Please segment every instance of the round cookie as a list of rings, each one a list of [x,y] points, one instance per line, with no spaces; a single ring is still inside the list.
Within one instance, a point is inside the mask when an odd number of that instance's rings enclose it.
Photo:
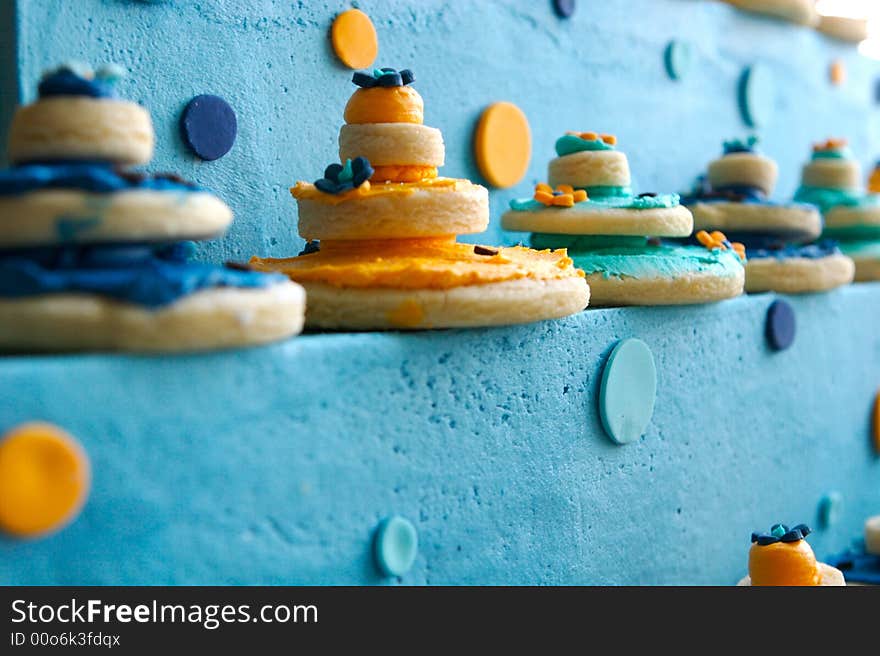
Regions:
[[[552,159],[548,166],[548,183],[554,187],[561,185],[569,185],[576,188],[605,186],[610,187],[628,187],[631,183],[631,177],[626,154],[615,150],[585,150]]]
[[[729,4],[748,11],[772,16],[807,26],[814,26],[818,24],[819,17],[814,5],[814,0],[724,0]]]
[[[880,240],[880,203],[872,204],[863,203],[855,205],[837,205],[827,210],[824,215],[826,230],[841,230],[860,228],[868,228],[867,232],[872,232]]]
[[[778,205],[777,204],[719,201],[705,202],[699,201],[687,204],[693,215],[694,230],[717,230],[734,235],[745,233],[776,235],[785,240],[810,241],[819,237],[822,232],[822,217],[813,206],[805,204]]]
[[[850,158],[821,157],[813,159],[804,165],[802,173],[802,184],[809,187],[815,187],[845,190],[854,190],[860,188],[862,179],[862,171],[858,162]]]
[[[738,296],[743,293],[744,269],[738,255],[731,251],[705,249],[701,247],[653,245],[639,238],[609,239],[594,239],[571,235],[564,237],[561,242],[558,235],[534,234],[531,241],[533,247],[540,248],[550,243],[566,248],[575,265],[585,272],[591,291],[591,305],[595,307],[637,305],[683,305],[718,301]],[[608,241],[605,247],[599,241]]]
[[[440,235],[477,233],[486,230],[489,222],[489,202],[487,189],[466,180],[434,178],[428,181],[379,185],[364,184],[352,190],[336,195],[325,193],[307,183],[299,183],[290,191],[298,202],[298,233],[305,239],[361,240],[366,239],[431,237]]]
[[[370,330],[394,329],[403,330],[476,327],[517,324],[564,317],[585,309],[590,301],[590,291],[583,278],[566,278],[555,280],[538,280],[524,279],[481,285],[472,285],[448,289],[431,289],[413,290],[341,288],[321,283],[303,283],[309,298],[306,320],[308,328]]]
[[[846,241],[840,242],[839,247],[843,254],[853,260],[855,267],[854,281],[861,282],[880,280],[880,240],[875,241]]]
[[[342,125],[339,134],[339,153],[341,161],[361,156],[367,159],[373,166],[406,165],[438,168],[445,163],[445,150],[442,134],[438,129],[414,123],[374,123],[370,124]]]
[[[451,237],[431,239],[400,239],[354,242],[322,241],[318,252],[289,259],[252,259],[251,263],[257,270],[281,272],[304,286],[310,296],[306,322],[307,327],[367,329],[413,329],[496,325],[527,322],[564,316],[584,309],[589,301],[589,288],[564,252],[536,251],[520,247],[495,248],[458,243]]]
[[[14,299],[0,298],[0,345],[5,350],[73,350],[188,351],[236,347],[273,341],[297,334],[302,328],[305,300],[303,289],[297,285],[283,280],[262,288],[218,288],[199,291],[157,310],[90,294],[51,294]]]
[[[224,202],[207,192],[185,190],[169,191],[136,189],[107,193],[95,193],[65,189],[49,189],[11,196],[0,194],[0,248],[16,248],[28,246],[79,243],[130,243],[172,241],[211,238],[223,233],[232,220],[232,212]]]
[[[709,163],[707,178],[714,189],[722,189],[730,187],[747,186],[759,189],[766,195],[770,195],[775,187],[778,176],[778,166],[774,160],[754,152],[731,152]]]
[[[10,128],[8,144],[9,159],[14,163],[61,160],[81,160],[104,161],[128,165],[146,164],[152,157],[154,146],[154,134],[150,115],[145,109],[134,103],[117,99],[70,96],[52,96],[19,108],[15,113]]]
[[[834,38],[854,43],[858,43],[865,40],[869,37],[868,21],[864,18],[858,18],[839,16],[828,16],[824,15],[819,18],[817,29],[822,32]]]
[[[502,215],[502,227],[507,230],[525,232],[551,233],[573,235],[615,235],[673,237],[689,236],[693,228],[693,219],[689,210],[681,205],[633,210],[599,203],[593,204],[587,202],[577,204],[569,208],[549,208],[530,211],[509,210]]]
[[[794,294],[826,291],[852,282],[856,267],[850,258],[840,253],[833,253],[822,257],[773,256],[757,258],[750,254],[746,266],[746,276],[745,289],[749,294],[769,291]]]

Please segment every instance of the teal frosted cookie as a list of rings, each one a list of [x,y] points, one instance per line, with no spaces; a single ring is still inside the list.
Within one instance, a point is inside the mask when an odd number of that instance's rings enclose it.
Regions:
[[[730,248],[673,245],[640,237],[595,237],[536,233],[531,236],[531,246],[538,249],[566,247],[576,267],[584,271],[591,290],[591,306],[696,304],[727,299],[741,294],[744,282],[744,268],[740,257]]]
[[[743,263],[730,244],[719,241],[711,248],[662,244],[658,238],[686,238],[693,232],[693,217],[676,194],[633,193],[626,155],[618,150],[615,136],[570,132],[559,138],[555,145],[557,156],[548,165],[549,184],[537,184],[533,198],[510,201],[510,208],[502,217],[502,226],[507,230],[532,233],[531,246],[541,249],[566,248],[576,267],[583,270],[591,287],[591,304],[595,306],[692,304],[716,301],[741,295],[744,283]]]
[[[795,195],[795,201],[814,204],[822,213],[824,220],[823,238],[837,240],[842,254],[852,259],[855,266],[855,281],[880,280],[880,195],[866,192],[862,186],[861,167],[845,141],[840,139],[830,139],[814,146],[810,161],[804,166],[801,184]]]
[[[773,160],[759,153],[757,138],[724,142],[722,155],[708,165],[708,174],[699,178],[693,188],[681,201],[693,211],[695,229],[702,231],[722,231],[743,245],[747,256],[745,288],[747,292],[773,291],[787,293],[803,293],[823,291],[851,282],[853,274],[853,264],[837,247],[835,243],[809,244],[822,235],[822,217],[815,205],[804,199],[782,203],[769,200],[775,186],[776,166]]]

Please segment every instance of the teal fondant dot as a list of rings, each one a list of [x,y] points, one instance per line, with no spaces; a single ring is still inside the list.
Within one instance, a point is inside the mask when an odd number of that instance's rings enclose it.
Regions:
[[[771,120],[774,111],[776,102],[776,90],[774,78],[771,70],[762,64],[755,64],[744,69],[740,82],[739,95],[740,110],[744,121],[749,127],[763,127]]]
[[[667,46],[664,57],[666,69],[669,77],[675,80],[679,80],[685,77],[690,69],[692,61],[692,50],[690,42],[679,40],[673,40]]]
[[[842,495],[838,492],[834,491],[823,496],[819,503],[818,514],[819,524],[821,528],[828,528],[832,526],[839,520],[843,501]]]
[[[411,522],[400,516],[393,516],[382,521],[376,531],[374,545],[375,556],[378,567],[385,575],[400,577],[407,573],[413,565],[418,552],[418,537],[416,529]]]
[[[653,414],[656,392],[656,369],[652,353],[646,343],[633,337],[619,342],[612,351],[608,359],[603,372],[600,387],[600,415],[604,428],[611,439],[618,444],[626,444],[639,439],[644,432]]]

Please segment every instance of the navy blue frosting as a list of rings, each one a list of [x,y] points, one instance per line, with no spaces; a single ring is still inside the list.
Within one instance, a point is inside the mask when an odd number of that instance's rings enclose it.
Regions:
[[[841,253],[837,242],[832,240],[825,240],[813,244],[803,245],[786,245],[780,248],[751,248],[745,243],[747,259],[756,259],[773,257],[778,259],[795,258],[800,258],[817,259]]]
[[[160,191],[198,191],[199,187],[173,174],[148,175],[120,170],[107,163],[83,162],[65,163],[27,164],[0,171],[0,195],[14,195],[42,189],[75,189],[98,193],[106,193],[134,189],[146,189]]]
[[[40,98],[59,96],[83,96],[95,98],[116,98],[115,86],[112,80],[100,78],[85,78],[66,68],[61,68],[47,75],[39,82],[38,93]]]
[[[246,288],[261,288],[287,280],[286,276],[187,261],[188,248],[186,242],[158,248],[146,246],[94,246],[28,249],[0,252],[0,298],[24,298],[44,294],[77,292],[94,294],[153,308],[161,307],[200,290],[225,287]]]

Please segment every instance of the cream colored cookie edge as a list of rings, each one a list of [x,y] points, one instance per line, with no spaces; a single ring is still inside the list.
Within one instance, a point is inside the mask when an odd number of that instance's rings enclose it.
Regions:
[[[775,161],[759,154],[743,152],[745,153],[731,153],[715,160],[710,163],[708,169],[708,179],[713,188],[718,189],[734,185],[750,185],[761,189],[765,194],[770,195],[775,187],[778,177],[778,166]]]
[[[417,189],[409,194],[381,194],[346,200],[340,203],[332,204],[306,199],[298,199],[298,233],[305,239],[349,239],[353,240],[372,239],[429,237],[478,233],[485,231],[489,223],[489,204],[488,189],[468,182],[459,189]]]
[[[806,26],[816,26],[819,22],[819,16],[814,7],[813,0],[723,0],[730,4],[744,10],[771,16]]]
[[[829,228],[839,228],[863,225],[880,225],[880,205],[875,206],[837,206],[832,208],[825,213],[825,226]]]
[[[746,265],[746,283],[745,288],[748,293],[756,293],[770,291],[795,294],[827,291],[851,283],[854,277],[855,267],[852,259],[841,254],[835,254],[820,258],[789,258],[779,259],[772,257],[747,260]]]
[[[733,233],[746,231],[773,234],[796,234],[807,240],[818,238],[822,230],[822,218],[817,209],[810,206],[771,206],[760,204],[729,202],[716,202],[710,203],[698,202],[688,206],[694,218],[694,230],[716,230]]]
[[[584,310],[589,303],[590,291],[583,278],[571,277],[552,280],[525,279],[480,285],[472,285],[444,290],[413,290],[342,288],[320,283],[304,283],[309,301],[305,324],[310,328],[364,330],[414,330],[444,328],[484,327],[517,324],[560,318]]]
[[[339,133],[339,153],[341,162],[360,156],[366,157],[373,166],[401,166],[405,165],[435,167],[442,167],[445,162],[445,147],[440,130],[419,124],[405,123],[380,123],[376,124],[347,124],[342,126]]]
[[[0,299],[0,348],[7,351],[67,351],[76,350],[166,352],[210,350],[261,344],[286,338],[301,332],[304,323],[305,293],[301,286],[289,281],[281,281],[262,288],[218,288],[199,291],[162,308],[153,309],[89,294],[55,294],[19,299]]]
[[[693,218],[690,211],[683,206],[637,210],[617,209],[581,209],[576,205],[570,208],[548,208],[535,211],[523,211],[509,210],[502,215],[502,227],[509,231],[578,235],[590,235],[668,237],[682,237],[689,236],[693,229]]]
[[[58,160],[104,160],[126,165],[146,164],[152,159],[155,139],[151,118],[148,111],[135,103],[123,100],[74,96],[59,96],[43,99],[17,109],[10,125],[8,152],[10,161],[17,163]]]
[[[704,273],[696,273],[670,278],[652,278],[606,277],[601,273],[588,274],[586,279],[591,289],[591,307],[682,305],[710,303],[737,297],[743,293],[744,283],[744,271],[740,268],[733,276],[720,276]]]
[[[0,247],[17,247],[71,243],[127,243],[210,238],[222,234],[233,220],[232,211],[222,200],[204,191],[163,191],[135,189],[104,194],[61,189],[35,191],[20,195],[0,197]]]
[[[554,158],[548,163],[548,183],[554,187],[561,184],[566,184],[575,187],[606,186],[619,186],[626,187],[631,184],[631,176],[627,158],[625,153],[615,150],[597,150],[595,151],[582,151]]]

